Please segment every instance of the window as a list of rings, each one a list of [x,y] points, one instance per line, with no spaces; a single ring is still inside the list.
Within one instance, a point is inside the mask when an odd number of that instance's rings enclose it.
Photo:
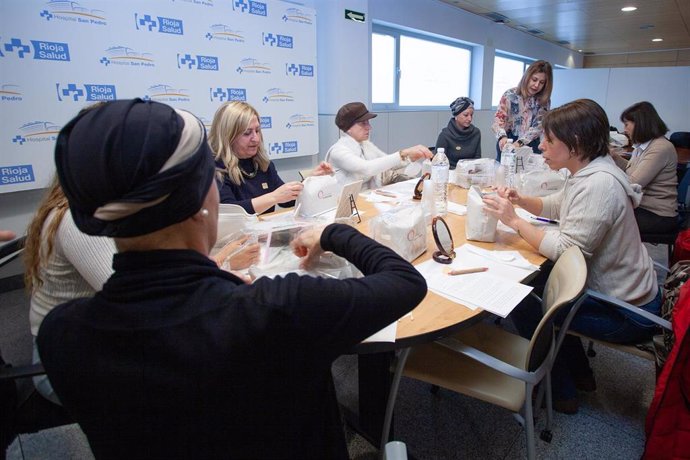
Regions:
[[[460,96],[468,96],[470,87],[470,73],[471,53],[470,48],[453,41],[434,38],[402,31],[374,24],[372,39],[372,100],[375,109],[406,109],[423,107],[446,108],[451,101]]]
[[[494,60],[494,76],[492,92],[492,107],[498,106],[501,97],[506,90],[517,86],[525,71],[533,60],[523,59],[497,53]]]

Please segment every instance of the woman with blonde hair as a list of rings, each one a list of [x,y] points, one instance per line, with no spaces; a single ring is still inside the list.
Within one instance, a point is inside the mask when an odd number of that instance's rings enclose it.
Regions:
[[[28,228],[24,254],[25,266],[25,286],[30,295],[30,325],[33,338],[37,336],[40,325],[47,314],[56,306],[77,298],[93,296],[105,283],[112,273],[112,256],[116,251],[114,243],[111,238],[90,236],[78,230],[72,218],[66,196],[55,177]],[[55,403],[59,404],[46,375],[34,377],[34,384],[40,394]],[[33,362],[40,362],[35,345]]]
[[[543,60],[539,60],[532,63],[524,73],[517,87],[511,88],[504,93],[499,102],[492,127],[497,139],[497,160],[500,161],[501,152],[508,139],[516,141],[518,145],[524,145],[532,147],[534,153],[540,153],[538,147],[543,130],[542,125],[543,117],[550,107],[550,99],[553,86],[553,73],[551,64]]]
[[[275,205],[286,207],[292,206],[303,187],[301,183],[296,181],[284,183],[277,173],[275,166],[268,157],[261,132],[260,117],[255,108],[246,102],[234,101],[222,104],[216,111],[209,134],[209,144],[215,156],[216,166],[222,173],[222,183],[219,188],[221,203],[228,203],[240,205],[249,213],[260,213],[273,211]],[[314,171],[313,175],[321,175],[333,172],[328,164],[322,162]]]

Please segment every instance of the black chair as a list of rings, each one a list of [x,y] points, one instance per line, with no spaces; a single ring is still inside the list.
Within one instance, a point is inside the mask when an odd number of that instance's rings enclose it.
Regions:
[[[674,146],[678,148],[683,148],[690,149],[690,132],[675,132],[671,134],[669,140]]]
[[[31,364],[15,366],[5,361],[0,350],[0,453],[4,459],[4,452],[18,434],[35,432],[47,428],[73,423],[62,407],[54,404],[41,396],[34,388],[30,378],[45,373],[42,364]],[[24,249],[25,237],[20,237],[0,247],[0,267],[3,267],[20,256]]]

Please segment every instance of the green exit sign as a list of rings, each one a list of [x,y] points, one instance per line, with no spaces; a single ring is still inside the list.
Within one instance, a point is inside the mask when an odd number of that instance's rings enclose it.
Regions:
[[[358,12],[351,10],[347,10],[346,8],[345,13],[345,19],[354,20],[352,21],[361,22],[365,22],[365,14],[360,12]]]

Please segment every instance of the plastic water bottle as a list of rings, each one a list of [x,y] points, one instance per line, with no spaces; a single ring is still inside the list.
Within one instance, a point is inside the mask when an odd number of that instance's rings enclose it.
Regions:
[[[424,176],[424,174],[429,173],[431,176],[431,172],[432,164],[430,159],[425,159],[422,163],[422,176]]]
[[[501,152],[501,166],[503,166],[505,171],[505,185],[508,187],[515,187],[516,155],[512,140],[508,139],[503,148]]]
[[[445,153],[444,148],[438,148],[432,162],[432,173],[431,178],[434,185],[434,201],[435,215],[445,216],[447,213],[447,201],[449,174],[449,161]]]

